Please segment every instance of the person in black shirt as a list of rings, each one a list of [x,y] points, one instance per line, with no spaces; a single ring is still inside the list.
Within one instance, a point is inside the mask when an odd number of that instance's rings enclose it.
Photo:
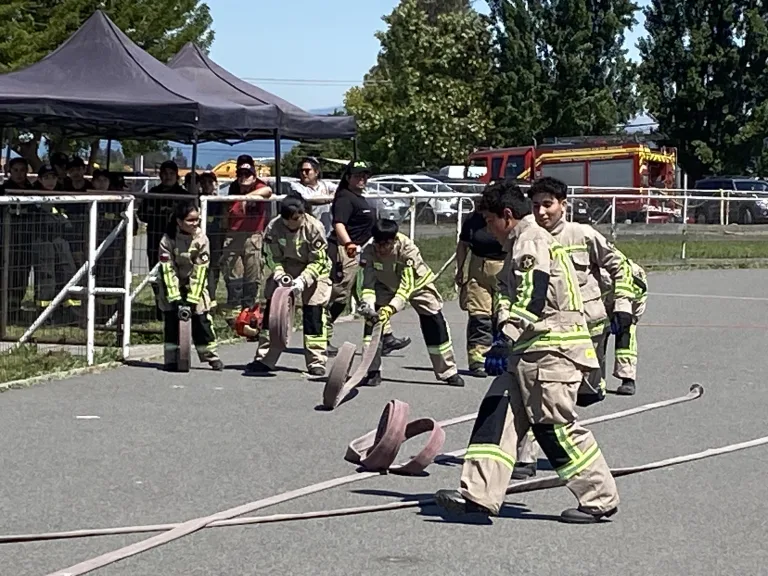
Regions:
[[[148,260],[149,272],[159,263],[159,246],[174,210],[175,206],[179,199],[169,198],[143,198],[136,212],[140,220],[146,224],[146,233],[147,239],[146,252]],[[149,190],[147,194],[166,194],[189,195],[188,191],[180,185],[179,180],[178,166],[175,162],[170,160],[162,163],[159,172],[161,183]],[[163,316],[157,308],[157,320],[162,320]],[[156,297],[158,293],[157,284],[152,284]]]
[[[354,161],[347,165],[337,188],[331,207],[332,228],[328,240],[328,253],[332,264],[331,277],[333,284],[328,313],[328,356],[336,355],[338,349],[330,343],[333,333],[333,325],[345,308],[352,297],[357,297],[354,290],[359,266],[359,254],[372,237],[376,216],[375,210],[363,196],[372,169],[366,162]],[[404,348],[412,342],[409,338],[398,339],[393,335],[389,321],[383,325],[382,346],[382,355],[387,355],[396,350]]]
[[[14,323],[19,320],[21,304],[26,293],[35,250],[33,229],[34,221],[30,211],[33,207],[28,204],[5,205],[2,210],[7,212],[7,218],[2,221],[9,224],[10,234],[8,297],[9,322]],[[21,195],[25,192],[31,191],[33,187],[27,176],[29,166],[27,160],[21,157],[11,158],[9,164],[10,178],[0,185],[0,195],[7,196]],[[0,225],[0,238],[5,238],[2,229]]]
[[[456,253],[457,271],[455,280],[460,289],[460,307],[469,313],[466,334],[468,362],[471,374],[478,377],[486,377],[484,367],[485,355],[492,346],[495,323],[493,316],[493,305],[497,295],[497,282],[496,277],[502,270],[505,254],[501,245],[487,230],[485,219],[481,213],[474,211],[463,224],[460,234]],[[468,255],[469,259],[468,271],[464,272]]]

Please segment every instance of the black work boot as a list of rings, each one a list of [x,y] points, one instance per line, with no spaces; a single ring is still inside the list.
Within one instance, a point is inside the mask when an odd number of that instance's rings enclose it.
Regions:
[[[435,502],[437,506],[450,513],[455,515],[478,514],[485,516],[489,516],[493,515],[489,509],[466,498],[457,490],[442,489],[435,492]]]
[[[224,369],[224,365],[223,363],[220,359],[210,360],[209,363],[210,367],[215,371],[223,371]]]
[[[407,337],[400,339],[396,338],[393,334],[386,334],[382,340],[382,356],[387,356],[393,352],[404,348],[411,344],[411,339]]]
[[[512,479],[519,480],[525,480],[536,476],[537,468],[537,463],[525,463],[519,462],[514,465],[512,476]]]
[[[612,516],[618,512],[618,508],[617,507],[605,512],[590,512],[583,510],[579,507],[574,509],[568,509],[562,512],[560,518],[560,522],[575,524],[592,524],[597,523]]]
[[[254,361],[245,366],[245,372],[248,374],[263,374],[272,372],[272,369],[261,361]]]
[[[455,374],[447,379],[445,382],[447,385],[455,387],[464,387],[465,383],[463,379],[459,374]]]
[[[631,396],[635,394],[636,390],[636,385],[634,379],[623,379],[622,384],[617,388],[616,393],[618,395]]]
[[[165,363],[163,366],[163,371],[170,372],[177,372],[178,370],[178,364],[175,362],[171,362],[169,363]]]
[[[369,372],[360,384],[360,386],[375,387],[380,386],[382,382],[381,375],[380,371],[372,371],[374,372]]]
[[[474,377],[483,378],[487,376],[484,366],[484,362],[474,363],[470,364],[469,369],[470,374]]]
[[[325,375],[325,368],[324,368],[320,366],[314,366],[316,367],[309,368],[308,373],[310,376],[317,377],[321,377]]]

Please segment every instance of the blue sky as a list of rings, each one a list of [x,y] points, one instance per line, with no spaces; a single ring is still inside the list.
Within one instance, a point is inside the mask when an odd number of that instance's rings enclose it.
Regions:
[[[345,91],[360,83],[366,73],[375,63],[380,46],[374,35],[376,31],[386,29],[382,18],[396,7],[398,0],[326,0],[322,2],[303,0],[262,0],[244,12],[242,0],[206,0],[212,13],[215,38],[210,53],[212,59],[234,74],[307,110],[323,110],[343,104]],[[273,146],[267,142],[252,142],[233,147],[214,143],[200,145],[198,162],[205,167],[247,152],[255,156],[273,156]],[[642,31],[642,22],[628,34],[627,44],[634,59],[637,53],[634,45]],[[476,0],[476,8],[487,13],[485,0]],[[258,29],[241,29],[245,22]],[[290,148],[291,143],[284,143],[283,152]],[[181,147],[189,159],[188,147]]]

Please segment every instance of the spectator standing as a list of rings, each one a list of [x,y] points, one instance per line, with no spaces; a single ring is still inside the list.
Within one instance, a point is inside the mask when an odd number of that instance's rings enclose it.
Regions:
[[[322,179],[322,173],[319,162],[315,157],[305,157],[299,163],[297,169],[299,182],[291,182],[291,190],[301,195],[310,207],[309,213],[319,220],[325,228],[326,236],[330,234],[332,229],[331,214],[331,205],[333,201],[335,189]]]
[[[251,308],[256,304],[263,275],[263,259],[262,254],[263,236],[268,220],[267,211],[269,207],[268,202],[253,202],[240,201],[232,203],[228,213],[228,229],[223,246],[223,264],[222,269],[230,292],[229,305],[239,305],[240,309]],[[255,166],[251,157],[242,155],[238,160],[236,175],[237,180],[230,185],[229,195],[269,199],[272,195],[272,189],[256,176]],[[236,267],[238,260],[242,260],[243,276],[238,279]]]

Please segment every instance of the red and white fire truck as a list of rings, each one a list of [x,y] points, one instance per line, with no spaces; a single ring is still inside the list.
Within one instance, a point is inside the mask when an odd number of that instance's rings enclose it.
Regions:
[[[680,208],[678,202],[664,200],[665,190],[677,187],[676,149],[659,147],[652,142],[641,141],[642,137],[631,135],[621,136],[593,136],[570,138],[558,138],[531,146],[497,149],[478,149],[469,156],[465,172],[486,170],[480,180],[486,183],[502,179],[530,180],[543,176],[555,177],[574,187],[576,194],[634,194],[638,199],[616,199],[616,221],[666,222],[675,220]],[[589,205],[590,217],[595,221],[605,214],[612,202],[610,198],[586,199]]]

